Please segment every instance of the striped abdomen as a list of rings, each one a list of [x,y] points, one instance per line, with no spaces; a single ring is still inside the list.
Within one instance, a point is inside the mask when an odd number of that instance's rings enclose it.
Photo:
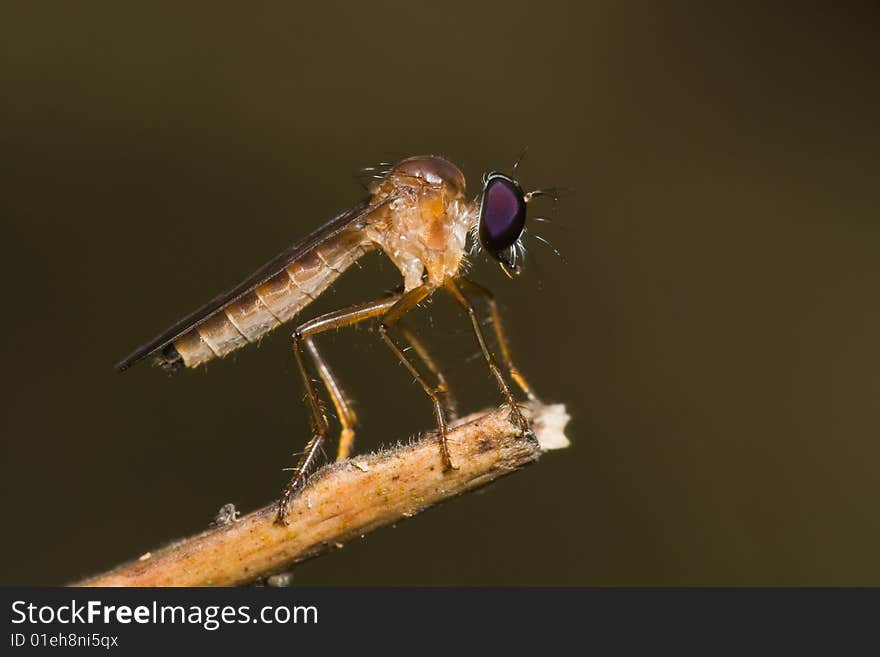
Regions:
[[[182,361],[186,367],[195,367],[257,341],[274,328],[290,320],[318,296],[346,269],[373,247],[371,243],[365,242],[363,231],[344,230],[335,236],[325,241],[240,298],[219,310],[164,349],[159,359],[162,366],[172,366]]]

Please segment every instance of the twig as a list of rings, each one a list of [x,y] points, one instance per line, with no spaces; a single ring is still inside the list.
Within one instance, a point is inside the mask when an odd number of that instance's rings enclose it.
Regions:
[[[327,466],[315,474],[290,506],[287,527],[274,524],[275,505],[270,505],[223,525],[184,539],[102,574],[77,582],[75,586],[217,586],[241,584],[284,571],[292,565],[373,530],[411,516],[446,499],[474,489],[537,460],[543,450],[568,446],[563,430],[568,418],[562,405],[529,407],[525,408],[538,442],[522,438],[504,409],[463,419],[448,435],[451,456],[457,469],[444,471],[436,439],[431,437],[392,449]]]

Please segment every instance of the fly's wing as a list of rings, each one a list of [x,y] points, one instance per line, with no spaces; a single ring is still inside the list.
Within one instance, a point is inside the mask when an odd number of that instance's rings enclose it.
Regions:
[[[124,370],[159,351],[193,328],[199,325],[243,296],[322,243],[362,220],[373,211],[387,204],[393,199],[389,197],[376,204],[371,204],[369,198],[350,209],[333,218],[298,242],[294,244],[265,264],[236,286],[222,293],[192,313],[188,315],[149,342],[139,347],[115,366],[120,371]]]

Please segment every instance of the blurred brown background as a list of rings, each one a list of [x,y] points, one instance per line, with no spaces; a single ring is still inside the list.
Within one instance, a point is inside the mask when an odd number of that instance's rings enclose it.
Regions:
[[[518,175],[526,187],[571,186],[549,225],[530,225],[560,248],[567,262],[532,240],[529,270],[512,283],[486,261],[474,273],[501,298],[519,362],[545,398],[569,404],[573,448],[549,455],[536,467],[296,569],[295,584],[551,585],[880,584],[880,268],[877,9],[867,4],[791,13],[744,5],[658,7],[649,2],[361,3],[238,8],[107,2],[6,5],[2,11],[0,151],[5,299],[3,305],[2,584],[45,584],[69,582],[205,526],[225,501],[247,511],[275,497],[309,427],[285,330],[217,365],[171,377],[145,365],[121,376],[111,368],[118,358],[362,195],[355,173],[360,167],[413,154],[439,151],[462,166],[475,194],[482,171],[508,168],[524,146],[531,147]],[[360,450],[432,427],[430,405],[372,333],[362,330],[329,335],[321,343],[360,405]],[[447,300],[439,300],[421,315],[421,331],[447,366],[467,411],[499,401],[463,320]],[[374,255],[306,315],[376,296],[399,280],[393,267]]]

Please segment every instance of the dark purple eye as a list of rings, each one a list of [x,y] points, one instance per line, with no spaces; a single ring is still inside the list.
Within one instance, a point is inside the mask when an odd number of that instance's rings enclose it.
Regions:
[[[487,175],[485,179],[481,208],[479,235],[483,247],[498,260],[512,267],[514,262],[507,262],[503,255],[520,237],[523,231],[526,217],[526,205],[522,189],[516,181],[503,174],[494,172]]]

